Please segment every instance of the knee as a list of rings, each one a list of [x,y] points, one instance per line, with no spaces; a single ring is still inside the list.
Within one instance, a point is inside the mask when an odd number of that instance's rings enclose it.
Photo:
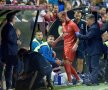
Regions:
[[[67,74],[71,74],[71,71],[67,69],[66,72]]]

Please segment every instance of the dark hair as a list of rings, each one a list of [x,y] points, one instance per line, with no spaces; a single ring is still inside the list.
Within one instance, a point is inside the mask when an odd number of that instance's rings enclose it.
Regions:
[[[93,14],[89,14],[85,17],[88,19],[90,19],[95,20],[95,16]]]
[[[75,13],[81,13],[82,15],[82,11],[78,10],[76,10]]]
[[[26,48],[21,48],[18,52],[18,56],[21,57],[29,52],[27,51],[29,50],[24,49]]]
[[[47,39],[51,37],[55,37],[52,35],[48,35]]]
[[[13,18],[14,18],[16,13],[15,13],[11,12],[13,13],[8,13],[6,17],[7,21],[8,22],[12,22]]]

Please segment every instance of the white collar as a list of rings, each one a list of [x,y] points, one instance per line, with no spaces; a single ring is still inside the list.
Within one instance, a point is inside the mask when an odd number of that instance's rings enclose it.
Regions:
[[[13,27],[13,23],[11,22],[10,23]]]

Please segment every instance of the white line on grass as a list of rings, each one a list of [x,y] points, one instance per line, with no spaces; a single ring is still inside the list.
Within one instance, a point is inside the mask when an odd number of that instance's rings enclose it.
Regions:
[[[106,87],[98,89],[99,90],[108,90],[108,87]]]

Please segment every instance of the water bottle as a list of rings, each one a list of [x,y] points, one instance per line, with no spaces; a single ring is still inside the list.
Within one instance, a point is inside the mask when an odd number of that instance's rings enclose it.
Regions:
[[[58,85],[58,76],[57,73],[54,77],[54,85]]]
[[[58,75],[58,85],[61,85],[61,75]]]

